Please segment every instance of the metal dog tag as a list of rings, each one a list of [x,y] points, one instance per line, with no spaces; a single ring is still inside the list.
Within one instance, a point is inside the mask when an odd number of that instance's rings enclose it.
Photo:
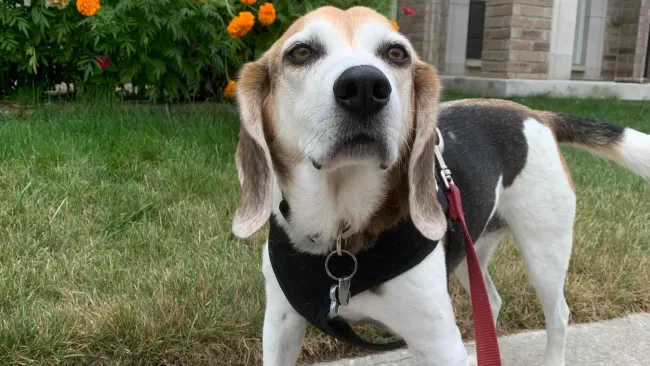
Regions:
[[[351,298],[350,290],[351,280],[354,276],[356,274],[358,265],[356,257],[351,253],[345,250],[340,250],[340,254],[337,249],[328,255],[325,262],[325,268],[329,277],[337,281],[337,284],[332,285],[329,292],[330,304],[328,318],[332,319],[338,316],[340,305],[346,306],[349,305]],[[329,260],[335,253],[340,255],[345,254],[351,257],[354,263],[354,267],[352,272],[349,276],[341,278],[335,276],[330,272],[329,265]]]
[[[339,302],[337,297],[337,293],[338,285],[332,285],[330,289],[330,301],[331,299],[330,306],[328,317],[330,319],[332,319],[338,316],[339,310]]]
[[[350,291],[351,277],[345,277],[347,278],[343,278],[339,279],[338,288],[338,300],[340,304],[345,306],[349,305],[351,296]]]

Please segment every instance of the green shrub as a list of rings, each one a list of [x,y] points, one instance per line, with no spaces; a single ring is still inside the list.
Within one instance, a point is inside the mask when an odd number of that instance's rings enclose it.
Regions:
[[[233,72],[244,63],[257,57],[299,16],[320,6],[328,4],[343,8],[358,5],[372,7],[386,14],[392,0],[292,0],[268,1],[274,4],[277,17],[271,25],[263,26],[258,22],[257,13],[262,0],[249,5],[239,0],[102,0],[100,11],[90,16],[81,15],[74,0],[35,0],[29,1],[3,0],[0,5],[0,91],[6,92],[25,86],[47,88],[59,83],[74,83],[78,91],[89,85],[117,86],[129,83],[137,87],[139,97],[145,96],[154,100],[182,100],[218,96]],[[240,39],[232,39],[226,29],[231,20],[242,11],[248,11],[255,15],[255,24],[251,31]]]

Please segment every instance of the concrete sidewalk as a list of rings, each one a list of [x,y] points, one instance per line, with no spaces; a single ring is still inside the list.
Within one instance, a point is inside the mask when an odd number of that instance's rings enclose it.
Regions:
[[[635,314],[622,318],[596,323],[573,325],[569,327],[569,333],[567,343],[567,366],[642,366],[650,365],[650,314]],[[542,365],[546,340],[545,331],[533,331],[500,337],[499,340],[503,366]],[[318,363],[317,366],[342,366],[346,365],[363,366],[377,365],[416,366],[416,362],[407,351],[402,350],[355,359],[349,359],[326,363]],[[467,343],[468,352],[473,352],[474,343]]]

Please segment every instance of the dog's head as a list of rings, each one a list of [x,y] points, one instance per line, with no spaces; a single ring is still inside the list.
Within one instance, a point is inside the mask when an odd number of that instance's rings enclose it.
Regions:
[[[298,19],[259,60],[246,64],[240,72],[237,93],[240,111],[241,127],[236,159],[242,195],[233,223],[233,232],[240,237],[247,237],[261,228],[270,216],[274,173],[281,181],[290,182],[297,164],[310,163],[310,168],[323,172],[334,172],[341,169],[374,169],[389,173],[403,162],[408,162],[409,209],[412,220],[423,234],[434,240],[443,236],[447,224],[436,196],[434,157],[436,111],[439,95],[438,77],[435,68],[421,61],[408,40],[394,29],[385,17],[368,8],[357,7],[344,11],[330,7],[322,7]]]

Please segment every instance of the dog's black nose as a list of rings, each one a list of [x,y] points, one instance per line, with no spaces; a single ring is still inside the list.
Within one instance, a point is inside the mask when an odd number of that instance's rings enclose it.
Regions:
[[[378,112],[388,103],[392,89],[389,81],[383,73],[375,67],[366,65],[352,67],[344,71],[335,82],[333,88],[334,95],[337,102],[343,109],[355,115],[362,117],[368,116]]]

